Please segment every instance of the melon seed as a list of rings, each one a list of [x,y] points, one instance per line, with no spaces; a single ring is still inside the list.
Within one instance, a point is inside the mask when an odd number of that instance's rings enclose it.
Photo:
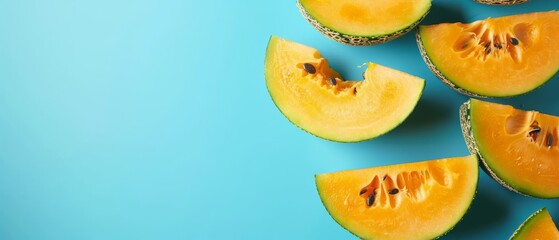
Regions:
[[[388,193],[392,195],[398,194],[399,193],[399,189],[395,188],[388,191]]]
[[[307,73],[312,74],[316,73],[316,69],[315,68],[312,64],[308,63],[304,63],[303,66],[304,69]]]
[[[336,83],[336,78],[334,77],[330,77],[329,80],[330,84],[334,86],[335,86],[337,82]]]
[[[359,194],[360,195],[362,195],[367,192],[367,189],[365,188],[361,190]]]
[[[532,126],[533,129],[529,132],[529,136],[531,137],[534,142],[536,141],[541,130],[542,129],[538,126]]]
[[[502,47],[501,43],[496,42],[494,45],[494,47],[498,49],[502,49]]]
[[[551,147],[553,144],[553,135],[549,134],[547,137],[547,142],[546,140],[547,147]]]
[[[518,39],[515,38],[511,38],[510,40],[511,44],[515,45],[515,46],[519,44],[519,43]]]
[[[374,203],[376,195],[376,189],[371,193],[373,194],[370,194],[366,200],[366,204],[369,206],[372,206]]]

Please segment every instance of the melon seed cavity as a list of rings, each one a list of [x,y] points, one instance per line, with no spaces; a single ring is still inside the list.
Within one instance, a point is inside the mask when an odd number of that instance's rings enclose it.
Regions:
[[[393,208],[397,207],[402,198],[407,198],[413,201],[422,201],[427,197],[432,186],[437,185],[446,186],[452,183],[447,182],[446,171],[444,168],[437,166],[429,166],[427,169],[408,172],[406,171],[398,173],[394,178],[386,174],[380,174],[373,176],[371,182],[360,190],[359,196],[362,197],[367,206],[382,207],[389,207]],[[404,194],[399,194],[402,190],[400,189],[408,189],[402,193]]]
[[[489,58],[499,58],[508,55],[516,62],[520,61],[522,57],[522,50],[516,48],[522,40],[525,45],[530,38],[526,32],[534,27],[522,23],[514,33],[502,32],[493,29],[490,23],[484,21],[480,21],[468,25],[457,39],[452,48],[459,53],[462,58],[475,58],[482,61],[485,61]],[[527,35],[526,38],[522,36]]]

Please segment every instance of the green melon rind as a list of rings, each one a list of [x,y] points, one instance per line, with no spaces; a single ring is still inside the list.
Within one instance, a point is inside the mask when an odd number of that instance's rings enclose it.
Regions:
[[[475,132],[473,129],[471,119],[471,104],[469,100],[460,106],[460,123],[463,135],[468,149],[472,154],[476,154],[480,160],[482,164],[483,170],[487,173],[496,181],[501,185],[505,187],[511,191],[518,193],[522,195],[546,199],[557,198],[553,196],[547,196],[540,194],[542,193],[534,192],[531,189],[519,186],[509,181],[504,180],[501,173],[495,168],[491,166],[491,162],[490,158],[486,155],[478,144],[475,138]]]
[[[531,215],[518,227],[510,238],[510,240],[518,240],[523,239],[521,235],[525,230],[529,230],[529,229],[533,223],[535,223],[542,217],[549,214],[548,210],[546,208],[542,208],[537,211]]]
[[[296,121],[293,121],[288,115],[283,112],[281,108],[276,102],[271,91],[268,87],[268,77],[267,72],[265,67],[264,75],[266,82],[266,87],[268,92],[271,97],[272,101],[278,110],[294,125],[298,128],[316,137],[330,141],[335,142],[344,143],[348,143],[361,142],[373,139],[381,136],[393,130],[399,126],[412,114],[416,107],[423,93],[426,84],[426,80],[422,81],[422,86],[420,90],[417,99],[413,102],[415,103],[410,112],[405,115],[401,120],[393,125],[393,127],[387,128],[384,132],[374,135],[367,136],[362,138],[358,138],[349,140],[344,140],[332,138],[328,138],[311,132],[299,126]],[[275,36],[270,36],[269,43],[266,50],[265,65],[270,54],[269,50],[270,44],[274,38],[278,38]]]
[[[345,44],[353,46],[369,46],[384,43],[397,38],[405,34],[417,26],[428,14],[430,10],[431,5],[426,11],[418,20],[403,28],[394,32],[382,35],[374,36],[360,36],[347,34],[337,31],[322,24],[315,19],[304,7],[300,2],[300,0],[297,0],[296,3],[297,7],[305,19],[316,29],[321,33],[327,37],[335,41]]]
[[[474,183],[475,188],[474,192],[470,199],[470,201],[467,208],[466,208],[460,213],[461,217],[453,224],[449,226],[449,228],[438,236],[434,236],[426,237],[425,240],[432,239],[438,239],[444,236],[457,226],[459,222],[461,222],[468,211],[471,207],[474,200],[477,194],[477,188],[479,180],[479,171],[477,171],[475,185]],[[360,238],[363,238],[358,235],[353,231],[346,227],[340,220],[336,218],[331,214],[331,210],[330,206],[323,201],[323,196],[321,193],[320,188],[317,183],[317,178],[322,174],[315,174],[315,186],[319,195],[319,197],[323,205],[326,209],[331,218],[335,220],[335,222],[347,231],[352,234]],[[478,166],[479,166],[479,159],[477,155],[474,155],[478,160],[476,160]],[[477,166],[476,169],[479,169]]]
[[[528,1],[529,0],[473,0],[479,3],[493,5],[511,5],[524,3]]]
[[[513,234],[510,238],[509,240],[515,240],[520,239],[522,233],[529,228],[532,224],[538,220],[540,216],[544,216],[542,214],[548,213],[546,208],[541,208],[543,209],[540,209],[531,215],[515,230]]]

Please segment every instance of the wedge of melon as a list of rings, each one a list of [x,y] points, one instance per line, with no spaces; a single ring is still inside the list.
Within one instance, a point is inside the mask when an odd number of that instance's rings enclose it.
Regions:
[[[484,97],[508,97],[522,94],[530,91],[547,82],[559,69],[559,11],[549,11],[486,19],[468,24],[458,23],[447,23],[418,27],[417,41],[424,60],[436,76],[449,86],[466,95]]]
[[[336,41],[346,44],[363,46],[383,43],[396,38],[408,32],[420,23],[423,18],[427,15],[431,6],[431,0],[392,0],[388,1],[380,0],[297,0],[297,6],[307,21],[320,32],[326,36]]]
[[[534,111],[524,111],[515,109],[511,106],[492,103],[472,99],[462,105],[460,112],[461,125],[467,145],[472,154],[478,154],[491,176],[500,183],[511,190],[530,196],[542,198],[559,198],[559,117],[544,114]]]
[[[553,221],[549,213],[546,208],[544,208],[539,210],[523,222],[510,238],[512,240],[534,240],[538,239],[545,240],[559,240],[559,231]]]
[[[421,96],[425,81],[417,77],[392,69],[368,62],[368,67],[364,74],[365,81],[344,81],[340,75],[329,67],[328,62],[317,50],[291,41],[272,36],[268,45],[265,61],[265,77],[268,90],[275,104],[286,117],[297,126],[314,135],[330,140],[344,142],[352,142],[366,140],[376,137],[389,131],[404,121],[413,110]]]
[[[475,155],[468,156],[420,162],[356,170],[352,170],[323,174],[319,174],[315,176],[317,188],[322,202],[333,219],[350,232],[363,239],[433,239],[447,232],[458,223],[469,207],[474,197],[476,191],[478,178],[478,160]]]

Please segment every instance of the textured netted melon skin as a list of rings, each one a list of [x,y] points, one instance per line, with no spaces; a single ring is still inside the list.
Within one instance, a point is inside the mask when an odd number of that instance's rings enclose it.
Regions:
[[[350,35],[338,32],[325,26],[321,24],[314,18],[310,15],[302,5],[299,0],[297,0],[296,4],[299,10],[305,19],[316,29],[321,33],[327,37],[335,41],[345,44],[353,46],[368,46],[380,44],[384,43],[397,38],[407,33],[417,26],[427,15],[429,12],[429,10],[418,20],[405,28],[389,34],[384,35],[372,36],[360,36]]]
[[[511,5],[523,3],[527,2],[529,0],[473,0],[479,3],[493,5]]]
[[[488,165],[485,158],[481,153],[479,147],[476,142],[472,128],[470,118],[470,109],[471,105],[469,100],[461,106],[459,111],[460,119],[460,123],[462,131],[467,147],[471,154],[475,154],[480,161],[482,169],[496,181],[501,185],[505,187],[511,191],[518,193],[525,196],[530,196],[520,192],[508,184],[500,178],[497,175]]]

